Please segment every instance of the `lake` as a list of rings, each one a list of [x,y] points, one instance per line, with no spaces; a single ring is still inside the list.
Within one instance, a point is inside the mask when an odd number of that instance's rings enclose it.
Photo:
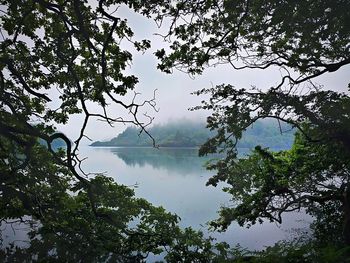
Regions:
[[[307,230],[312,218],[307,216],[303,213],[290,213],[283,217],[284,221],[282,225],[267,222],[255,225],[248,229],[233,223],[225,233],[208,232],[206,222],[217,218],[217,211],[221,205],[230,205],[230,196],[221,190],[223,185],[217,187],[205,186],[206,182],[215,172],[205,170],[204,165],[210,158],[206,157],[198,157],[198,150],[193,148],[134,148],[112,147],[80,147],[80,156],[89,157],[83,164],[84,171],[93,172],[104,172],[109,176],[114,178],[117,182],[134,188],[137,197],[143,197],[155,205],[163,207],[181,217],[180,225],[184,227],[191,226],[196,229],[200,230],[220,241],[225,241],[232,245],[239,243],[242,247],[253,249],[262,249],[266,246],[273,245],[276,241],[289,238],[296,234],[301,230]]]

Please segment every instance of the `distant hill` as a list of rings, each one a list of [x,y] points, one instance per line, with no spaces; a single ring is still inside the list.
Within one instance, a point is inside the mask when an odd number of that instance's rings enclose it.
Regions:
[[[188,121],[179,121],[162,125],[156,125],[150,128],[149,131],[156,140],[156,144],[162,147],[200,147],[208,138],[212,137],[215,133],[206,128],[204,123],[196,123]],[[256,123],[244,133],[242,140],[238,143],[238,147],[243,148],[252,148],[258,145],[271,148],[280,149],[288,148],[293,144],[294,133],[288,125],[284,124],[282,126],[283,133],[281,134],[277,121],[267,120],[255,122]],[[109,141],[102,142],[98,141],[91,144],[91,146],[99,146],[142,147],[152,146],[152,140],[144,133],[140,134],[138,129],[134,127],[128,127],[125,131]]]

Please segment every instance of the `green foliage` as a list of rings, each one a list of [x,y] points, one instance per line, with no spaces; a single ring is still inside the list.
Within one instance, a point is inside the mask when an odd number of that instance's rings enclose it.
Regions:
[[[256,252],[250,260],[244,262],[259,263],[257,262],[266,263],[295,263],[326,263],[339,262],[344,263],[349,262],[348,252],[349,254],[349,248],[345,247],[338,247],[331,244],[327,246],[323,247],[319,247],[311,241],[293,240],[295,241],[284,241],[276,243],[274,246],[266,248],[266,249],[260,252]]]
[[[334,72],[342,66],[350,63],[349,51],[350,26],[349,22],[350,16],[348,12],[349,2],[340,0],[332,1],[323,0],[311,1],[279,1],[275,0],[263,1],[259,0],[215,1],[209,0],[199,1],[175,1],[171,7],[164,7],[164,16],[169,17],[173,23],[165,38],[173,40],[168,53],[163,49],[155,53],[160,60],[159,69],[169,73],[174,66],[191,74],[202,73],[205,67],[218,64],[229,63],[236,69],[249,68],[259,68],[264,69],[271,66],[280,66],[284,68],[293,68],[301,74],[301,78],[293,78],[287,71],[283,81],[288,80],[299,82],[302,78],[315,77],[325,72]]]
[[[81,161],[78,155],[79,144],[84,137],[87,125],[91,118],[99,118],[112,125],[119,122],[133,123],[142,128],[147,124],[138,120],[141,105],[155,106],[153,100],[137,104],[133,101],[128,104],[120,99],[130,90],[134,89],[138,81],[137,77],[124,72],[132,58],[131,51],[121,49],[121,43],[126,40],[134,44],[136,50],[143,51],[151,46],[148,40],[132,41],[133,32],[125,20],[113,15],[112,9],[123,3],[147,16],[160,2],[118,1],[99,1],[94,6],[85,1],[1,0],[0,83],[0,213],[1,227],[19,224],[25,236],[21,243],[8,244],[7,240],[1,240],[0,255],[1,261],[10,262],[144,262],[150,253],[158,255],[169,249],[176,253],[178,248],[172,249],[175,239],[186,240],[182,236],[192,237],[197,242],[207,242],[202,234],[189,229],[183,232],[177,225],[179,218],[160,207],[155,207],[143,199],[135,198],[133,190],[125,186],[119,185],[110,178],[100,174],[88,175],[81,170]],[[82,114],[83,124],[77,128],[79,135],[74,142],[55,129],[56,124],[65,124],[73,114]],[[117,116],[109,116],[106,107],[112,102],[132,115],[131,119],[122,119]]]
[[[226,63],[232,66],[234,70],[277,68],[281,73],[281,81],[272,87],[237,88],[229,84],[223,84],[210,88],[200,90],[194,94],[210,97],[194,110],[208,109],[211,115],[207,119],[207,127],[216,132],[200,149],[200,155],[222,152],[226,157],[211,164],[207,168],[215,170],[216,174],[208,183],[214,186],[223,181],[229,185],[224,190],[231,194],[234,202],[231,206],[222,208],[220,212],[220,218],[211,224],[216,228],[224,230],[233,220],[248,226],[266,218],[272,221],[281,222],[283,213],[303,209],[317,218],[313,227],[316,237],[324,240],[323,245],[344,243],[350,246],[350,191],[349,170],[350,136],[350,98],[348,94],[323,89],[310,80],[328,72],[333,72],[350,63],[350,49],[349,2],[320,0],[312,1],[262,1],[258,0],[218,1],[179,1],[172,3],[171,7],[164,11],[164,16],[171,19],[171,26],[164,38],[171,41],[170,50],[161,49],[155,54],[160,60],[158,67],[163,71],[169,73],[176,68],[194,75],[203,73],[206,67]],[[249,127],[266,118],[272,118],[281,123],[287,123],[298,130],[294,144],[290,150],[274,152],[258,146],[248,158],[240,159],[237,150],[240,141]]]
[[[100,262],[112,258],[110,262],[142,259],[150,252],[157,254],[161,252],[163,247],[171,244],[172,234],[177,227],[178,217],[168,213],[162,208],[154,207],[145,200],[135,198],[133,190],[115,183],[112,179],[99,175],[90,180],[88,187],[73,179],[72,175],[67,168],[55,164],[55,156],[39,143],[31,148],[31,159],[28,165],[14,173],[8,170],[2,170],[3,175],[11,175],[1,187],[2,197],[0,204],[2,218],[3,222],[12,222],[23,217],[22,223],[32,227],[28,234],[30,243],[29,247],[13,247],[12,249],[3,251],[4,257],[9,260],[20,257],[23,262],[31,262],[34,257],[39,262],[76,262],[82,260],[90,262],[96,261]],[[8,162],[16,162],[16,159],[9,159]],[[19,153],[17,149],[16,153],[17,157]]]
[[[231,162],[222,162],[214,164],[211,168],[218,170],[217,174],[209,180],[208,184],[214,185],[223,180],[229,185],[223,189],[231,195],[236,206],[228,208],[222,208],[219,219],[211,224],[215,227],[226,229],[232,221],[236,221],[241,225],[249,225],[261,222],[263,218],[278,222],[282,221],[282,213],[306,208],[309,213],[321,217],[325,215],[332,216],[333,212],[341,210],[341,205],[344,193],[340,192],[346,187],[348,174],[350,169],[349,156],[343,146],[335,143],[323,144],[311,143],[297,132],[294,144],[291,149],[277,152],[272,152],[257,146],[253,152],[246,158]],[[323,228],[340,226],[337,217],[330,221]],[[329,206],[330,211],[327,212],[325,205]],[[319,212],[323,207],[323,213]]]
[[[164,252],[167,261],[202,262],[237,262],[256,259],[239,248],[229,248],[225,243],[215,244],[201,233],[188,229],[182,230],[177,227],[178,217],[135,197],[132,190],[119,185],[101,174],[88,178],[80,168],[78,149],[88,123],[93,118],[99,118],[112,125],[119,122],[135,123],[144,131],[147,124],[137,118],[142,105],[154,106],[153,99],[139,104],[122,102],[122,98],[139,83],[136,76],[127,74],[125,70],[132,60],[131,50],[123,50],[121,42],[128,40],[138,52],[150,48],[149,40],[133,41],[133,32],[125,20],[116,16],[112,10],[123,4],[147,17],[154,16],[156,21],[171,18],[168,37],[175,37],[170,47],[170,54],[161,49],[154,54],[161,60],[158,68],[169,73],[173,67],[185,69],[191,74],[202,73],[205,67],[217,63],[229,63],[235,68],[267,68],[275,64],[285,71],[280,84],[264,92],[260,90],[235,89],[232,85],[222,85],[196,93],[211,95],[211,99],[200,107],[212,111],[207,126],[216,134],[201,147],[201,155],[222,151],[227,157],[209,166],[218,173],[209,183],[214,185],[225,180],[228,184],[227,190],[238,203],[236,207],[222,209],[220,219],[213,222],[213,226],[225,229],[233,219],[241,224],[254,223],[264,218],[280,222],[282,213],[302,208],[316,216],[315,236],[323,238],[323,229],[333,229],[336,234],[342,221],[343,237],[329,235],[327,243],[350,244],[350,185],[349,181],[350,123],[349,116],[350,100],[348,95],[319,89],[311,83],[307,92],[300,92],[297,85],[327,72],[333,72],[350,62],[349,1],[258,1],[125,1],[99,0],[94,6],[86,1],[2,0],[0,59],[0,219],[3,224],[11,224],[17,221],[29,227],[29,245],[25,247],[10,246],[1,248],[1,257],[10,262],[142,262],[151,253],[158,255]],[[299,130],[293,148],[286,151],[275,152],[259,147],[247,159],[236,159],[238,142],[252,124],[263,118],[272,118],[288,123]],[[287,262],[318,262],[343,261],[349,253],[339,245],[333,247],[320,243],[321,248],[280,244],[256,256],[271,262],[276,259]],[[71,115],[82,113],[84,118],[78,137],[74,142],[55,130],[55,124],[66,124]],[[175,146],[202,142],[188,140],[188,134],[167,132],[165,145]],[[130,114],[131,119],[125,120],[117,116],[108,116],[106,107],[112,102]],[[61,139],[66,145],[60,150],[54,149],[54,141]],[[299,74],[296,78],[289,75],[290,69]],[[100,108],[96,112],[89,108],[92,104]],[[43,140],[47,146],[39,145],[38,140]]]

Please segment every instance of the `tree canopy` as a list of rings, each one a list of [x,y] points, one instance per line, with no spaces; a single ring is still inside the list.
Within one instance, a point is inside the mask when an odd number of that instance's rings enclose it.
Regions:
[[[274,65],[285,68],[285,75],[282,82],[289,81],[296,84],[324,73],[336,71],[340,67],[350,63],[349,54],[349,3],[343,0],[335,1],[320,0],[300,1],[265,1],[255,0],[215,1],[210,0],[206,1],[178,1],[165,11],[172,21],[170,29],[164,37],[169,38],[176,37],[171,46],[171,52],[167,55],[163,49],[156,54],[163,60],[158,67],[167,72],[173,67],[186,70],[190,73],[201,73],[206,66],[210,66],[220,63],[230,63],[235,69],[254,68],[264,69]],[[290,68],[301,73],[296,77],[289,73]]]
[[[11,245],[1,242],[0,257],[9,262],[143,262],[150,253],[159,254],[167,249],[169,257],[179,254],[186,258],[186,254],[200,257],[198,250],[211,245],[201,234],[190,229],[182,230],[177,226],[178,216],[168,213],[162,208],[153,206],[145,200],[136,198],[132,189],[118,184],[103,174],[90,175],[81,169],[81,160],[78,154],[80,142],[86,137],[86,127],[91,119],[100,119],[112,126],[117,123],[133,123],[146,133],[145,128],[152,118],[140,119],[141,107],[155,107],[154,97],[139,104],[134,99],[127,103],[123,97],[128,91],[133,90],[138,81],[137,77],[124,72],[132,57],[130,51],[120,48],[123,41],[130,41],[138,52],[150,47],[148,39],[137,42],[132,40],[133,33],[126,20],[113,15],[119,4],[127,4],[136,10],[140,8],[138,1],[99,1],[93,4],[86,1],[7,0],[1,1],[0,102],[0,213],[1,227],[18,225],[29,229],[23,246]],[[55,129],[56,124],[65,124],[73,114],[82,114],[83,120],[81,127],[77,127],[79,135],[74,141]],[[112,103],[129,114],[130,120],[109,114],[108,106]],[[144,2],[143,7],[151,8],[152,4]],[[175,247],[179,240],[184,240],[180,247]],[[186,244],[189,235],[194,240]],[[98,104],[99,110],[94,110]]]
[[[209,93],[212,99],[196,109],[209,109],[214,113],[208,119],[208,127],[218,133],[203,145],[201,154],[223,151],[227,154],[226,158],[212,165],[218,174],[208,182],[214,185],[221,180],[229,183],[226,189],[239,203],[233,208],[222,208],[220,218],[212,224],[223,229],[235,219],[241,224],[253,223],[262,218],[279,221],[283,212],[303,208],[320,218],[316,233],[335,222],[328,211],[335,211],[341,215],[345,243],[350,244],[350,193],[348,164],[350,147],[349,98],[347,94],[323,90],[309,81],[326,72],[333,72],[350,62],[349,48],[350,26],[349,1],[262,1],[254,0],[222,1],[124,1],[102,0],[91,3],[87,1],[1,0],[0,69],[0,195],[1,223],[10,225],[16,223],[29,225],[29,245],[25,247],[9,246],[1,249],[1,257],[13,262],[19,261],[142,262],[148,255],[165,253],[165,259],[174,262],[222,262],[242,255],[242,251],[230,248],[226,243],[214,244],[201,233],[190,229],[181,230],[177,225],[178,217],[135,197],[132,190],[101,174],[90,176],[80,169],[79,146],[85,136],[86,128],[91,119],[100,119],[111,125],[118,123],[133,123],[150,136],[145,128],[153,118],[140,119],[141,107],[156,107],[154,98],[137,103],[135,97],[128,103],[123,96],[135,88],[138,78],[125,72],[126,67],[132,60],[131,50],[122,50],[123,41],[131,42],[136,51],[143,51],[150,47],[149,40],[133,41],[133,30],[115,12],[119,5],[125,5],[137,12],[158,22],[170,23],[169,32],[164,38],[172,42],[169,51],[162,49],[155,54],[160,60],[159,69],[169,73],[174,68],[185,70],[191,74],[203,73],[205,67],[228,62],[234,69],[280,67],[284,73],[280,83],[266,91],[241,88],[237,89],[228,84],[202,90],[196,94]],[[271,117],[288,123],[299,130],[291,150],[274,153],[258,147],[250,157],[244,160],[237,159],[236,145],[245,130],[259,119]],[[82,114],[83,120],[78,137],[73,140],[55,129],[56,124],[65,124],[73,114]],[[131,114],[130,120],[109,114],[108,106],[112,103]],[[53,143],[59,139],[65,141],[65,147],[58,151]],[[310,88],[302,91],[298,88],[302,82]],[[92,110],[91,104],[100,106],[98,111]],[[309,250],[309,256],[314,254],[314,250]]]
[[[208,94],[211,98],[193,110],[211,110],[206,126],[217,133],[201,147],[200,154],[219,152],[227,153],[225,158],[208,166],[218,172],[207,184],[215,185],[222,180],[229,184],[224,190],[231,194],[234,202],[232,206],[221,209],[220,218],[212,223],[215,228],[224,229],[233,221],[237,221],[242,225],[249,225],[265,219],[281,223],[283,213],[303,209],[312,214],[319,216],[321,226],[333,211],[341,215],[342,223],[336,220],[328,223],[330,230],[334,224],[340,224],[342,241],[350,245],[349,218],[349,177],[350,131],[349,106],[350,98],[348,94],[324,89],[315,82],[317,77],[327,72],[333,72],[350,63],[350,50],[349,1],[261,1],[257,0],[213,1],[178,1],[171,6],[165,16],[170,17],[171,26],[164,39],[171,41],[170,49],[160,49],[156,54],[160,61],[158,68],[169,73],[175,68],[194,75],[204,73],[206,67],[228,64],[235,70],[254,69],[258,70],[276,67],[281,71],[280,82],[271,87],[236,88],[233,84],[223,84],[195,92],[196,95]],[[246,159],[237,159],[237,144],[246,129],[260,119],[272,118],[280,122],[287,122],[298,130],[294,144],[289,151],[275,152],[259,147]],[[323,207],[333,207],[327,212]]]

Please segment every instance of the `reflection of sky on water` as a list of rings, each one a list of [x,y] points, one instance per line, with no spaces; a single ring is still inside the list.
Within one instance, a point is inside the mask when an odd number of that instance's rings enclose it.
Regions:
[[[221,187],[206,187],[205,184],[214,172],[203,169],[204,162],[211,159],[207,157],[201,158],[197,157],[197,149],[171,148],[163,148],[159,149],[149,148],[103,148],[81,147],[81,155],[89,157],[84,164],[84,170],[91,172],[105,172],[119,183],[131,186],[136,185],[135,192],[138,197],[143,197],[155,205],[162,206],[171,212],[178,214],[182,219],[180,225],[189,226],[206,231],[206,222],[215,219],[220,206],[229,204],[229,196],[221,191]],[[239,227],[237,224],[232,224],[226,233],[209,233],[220,241],[226,241],[230,243],[239,243],[244,247],[248,247],[252,249],[260,249],[277,241],[288,237],[292,228],[305,227],[310,219],[302,214],[293,213],[284,217],[284,223],[281,227],[273,223],[266,223],[254,226],[249,229]],[[308,222],[295,221],[304,219]]]

